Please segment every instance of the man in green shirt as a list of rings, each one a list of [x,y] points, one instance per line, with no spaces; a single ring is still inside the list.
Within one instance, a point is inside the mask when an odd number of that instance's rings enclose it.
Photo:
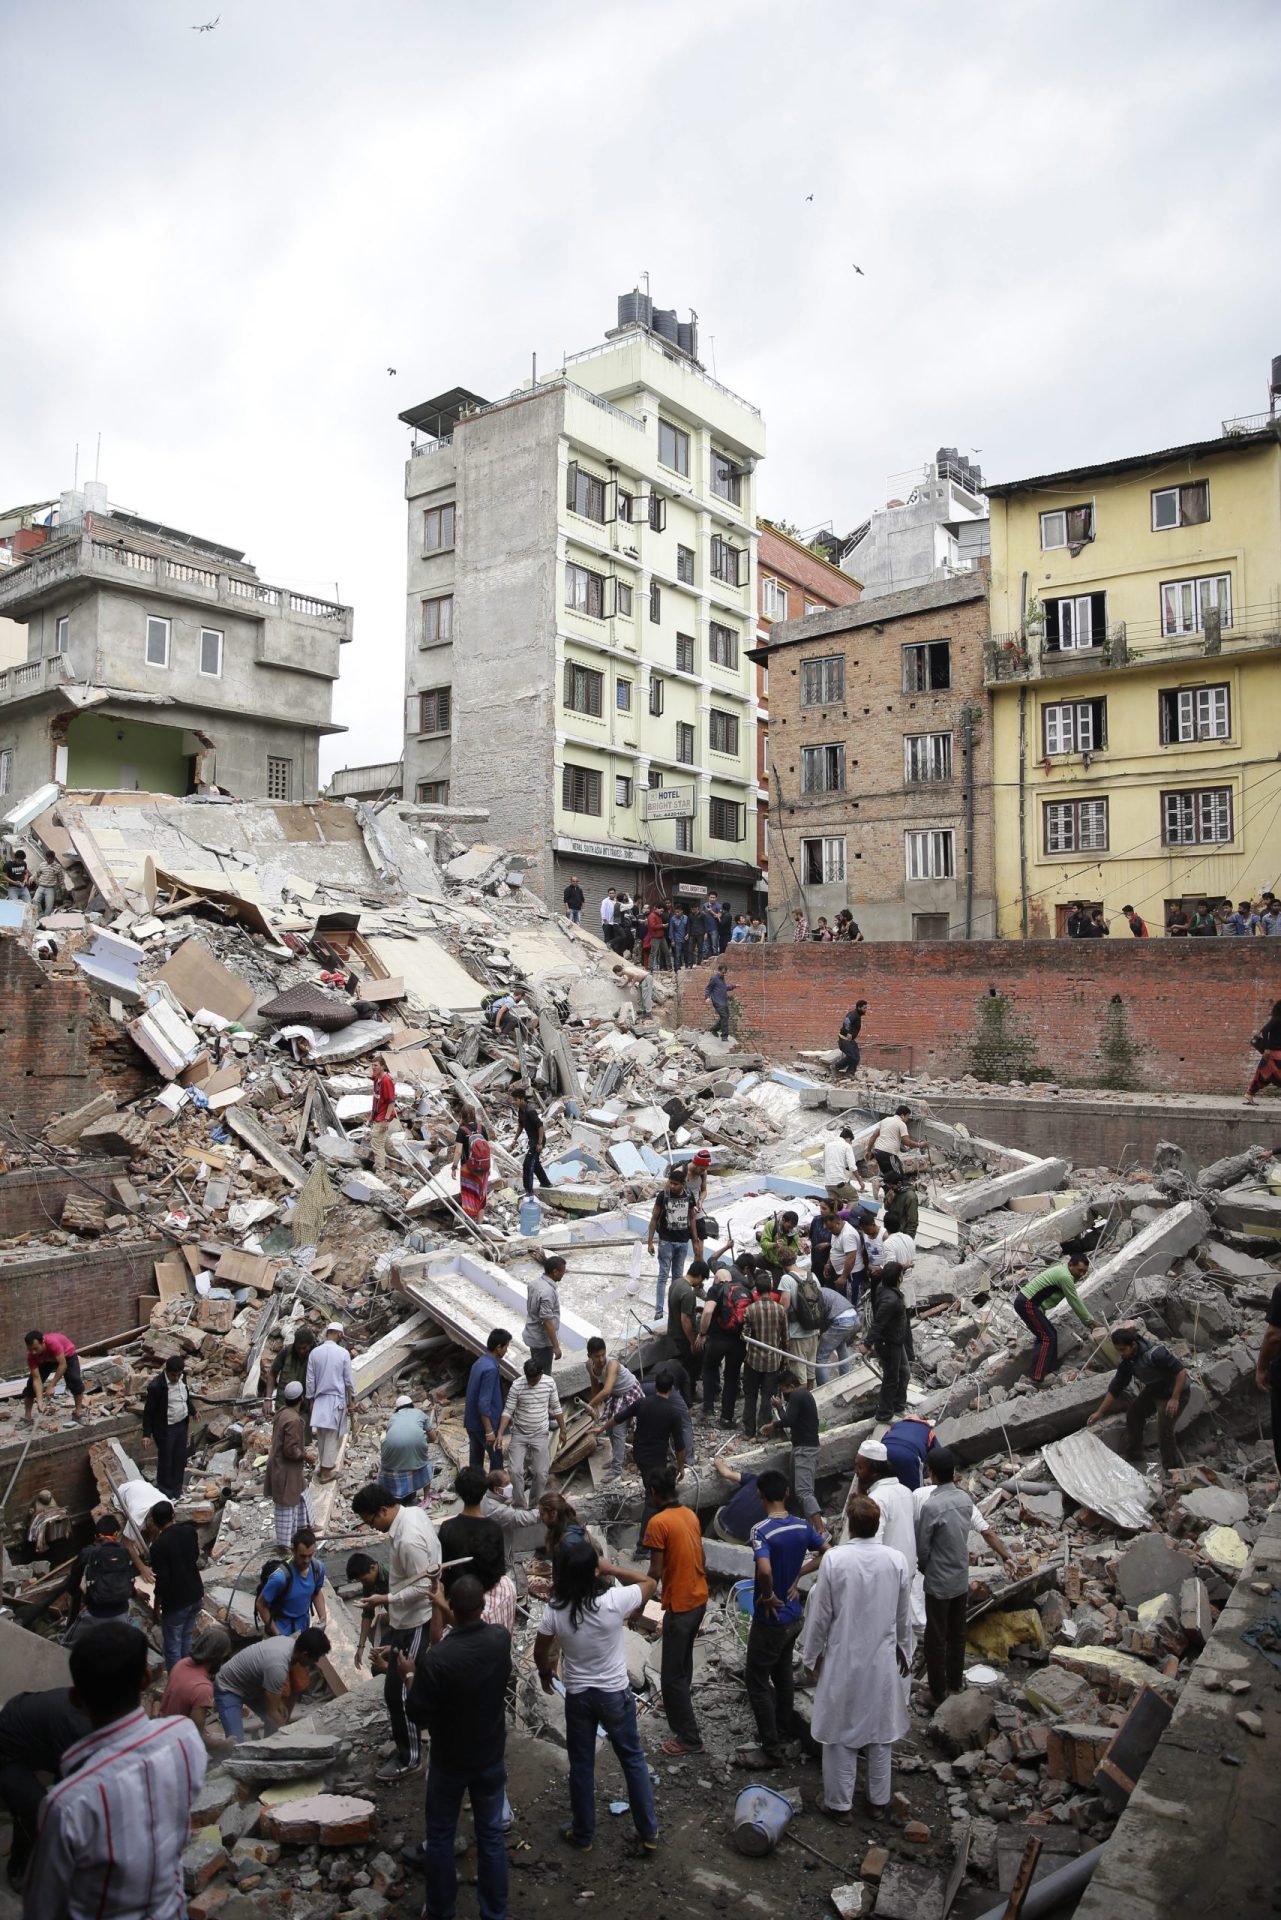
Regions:
[[[1031,1380],[1039,1387],[1058,1366],[1058,1333],[1047,1316],[1064,1299],[1087,1330],[1093,1328],[1096,1323],[1078,1294],[1077,1286],[1089,1270],[1089,1260],[1081,1254],[1051,1266],[1016,1289],[1013,1305],[1016,1313],[1033,1334],[1036,1341],[1030,1373]]]

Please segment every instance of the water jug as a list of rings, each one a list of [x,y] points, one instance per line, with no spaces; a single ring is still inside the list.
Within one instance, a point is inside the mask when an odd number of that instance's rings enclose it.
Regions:
[[[539,1201],[531,1194],[527,1194],[522,1197],[519,1209],[519,1230],[522,1236],[530,1237],[537,1234],[541,1225],[542,1211]]]

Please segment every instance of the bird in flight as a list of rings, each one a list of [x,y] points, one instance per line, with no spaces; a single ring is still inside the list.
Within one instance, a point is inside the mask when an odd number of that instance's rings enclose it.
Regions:
[[[865,277],[863,269],[855,263],[852,263],[854,271],[861,276]]]
[[[389,376],[394,377],[396,376],[397,370],[393,367],[389,366],[386,370]]]
[[[806,196],[806,202],[809,203],[813,201],[814,197],[812,193]]]
[[[218,26],[220,19],[220,15],[206,23],[193,25],[191,30],[204,33],[214,30]]]

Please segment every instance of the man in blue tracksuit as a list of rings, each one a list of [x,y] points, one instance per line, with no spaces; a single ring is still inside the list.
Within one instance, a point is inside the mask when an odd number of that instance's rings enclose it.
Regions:
[[[469,1441],[469,1467],[484,1466],[487,1452],[489,1470],[501,1466],[502,1460],[497,1438],[505,1400],[505,1390],[501,1367],[512,1337],[508,1329],[496,1328],[488,1335],[485,1353],[474,1362],[469,1375],[464,1404],[464,1425]]]
[[[728,983],[726,977],[727,967],[723,961],[715,969],[705,989],[705,999],[711,1003],[715,1016],[712,1029],[720,1038],[728,1040],[730,1036],[729,1011],[729,994],[736,989]]]

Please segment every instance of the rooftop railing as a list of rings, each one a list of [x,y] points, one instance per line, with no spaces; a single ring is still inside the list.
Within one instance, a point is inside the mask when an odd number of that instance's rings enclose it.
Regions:
[[[115,575],[136,576],[139,584],[216,603],[248,602],[317,620],[350,624],[351,609],[336,603],[169,556],[79,534],[40,551],[25,562],[0,572],[0,610],[19,603],[50,585],[75,575],[108,579]]]

